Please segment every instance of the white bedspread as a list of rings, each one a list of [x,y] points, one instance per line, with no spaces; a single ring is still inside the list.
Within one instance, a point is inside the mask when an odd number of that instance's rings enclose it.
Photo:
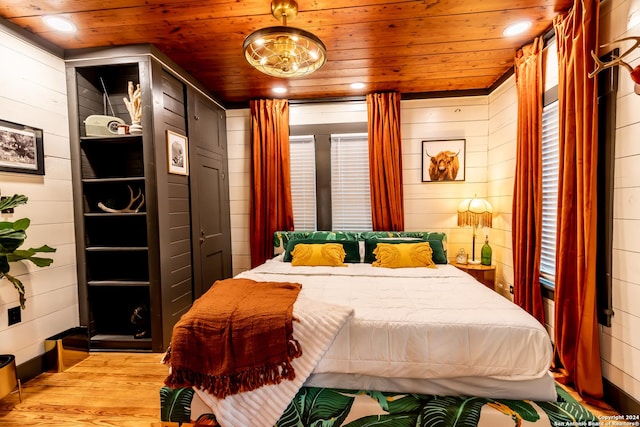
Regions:
[[[548,372],[552,356],[551,341],[540,323],[514,304],[490,290],[467,274],[449,265],[438,265],[438,269],[418,268],[390,269],[373,267],[369,264],[350,264],[346,267],[295,267],[281,261],[280,257],[237,276],[262,281],[286,281],[302,283],[303,287],[294,306],[294,316],[301,321],[294,323],[294,335],[301,343],[303,355],[291,362],[297,372],[294,380],[227,397],[221,400],[196,389],[201,400],[211,408],[221,425],[228,427],[269,427],[274,425],[288,404],[308,378],[317,386],[357,388],[362,384],[374,385],[382,390],[395,391],[387,388],[407,388],[406,392],[421,392],[411,389],[417,385],[442,392],[463,390],[474,395],[499,398],[551,400],[555,397],[554,381]]]
[[[389,269],[373,267],[369,264],[350,264],[345,267],[293,267],[277,258],[238,276],[259,280],[299,282],[303,284],[300,297],[354,308],[354,314],[336,338],[313,372],[318,373],[344,373],[399,378],[427,378],[486,377],[516,381],[535,379],[548,375],[552,354],[551,342],[545,329],[539,322],[516,305],[482,285],[469,275],[450,265],[438,265],[438,269],[420,268]]]

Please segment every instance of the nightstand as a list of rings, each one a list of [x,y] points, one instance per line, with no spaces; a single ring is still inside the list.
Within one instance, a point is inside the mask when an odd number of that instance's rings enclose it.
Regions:
[[[490,289],[495,290],[495,265],[487,266],[480,264],[459,264],[455,262],[449,262],[454,266],[458,268],[463,271],[467,272]]]

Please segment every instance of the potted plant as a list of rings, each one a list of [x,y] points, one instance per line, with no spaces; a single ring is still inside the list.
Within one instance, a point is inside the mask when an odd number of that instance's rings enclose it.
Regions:
[[[24,286],[20,280],[14,276],[9,274],[11,263],[20,261],[27,260],[39,267],[45,267],[50,265],[54,260],[49,258],[34,256],[38,253],[51,253],[57,250],[46,245],[37,248],[23,249],[19,249],[24,242],[27,236],[26,231],[30,224],[30,219],[26,218],[22,218],[14,222],[0,221],[0,280],[4,278],[11,282],[18,292],[20,301],[21,308],[24,309],[26,300]],[[0,199],[0,212],[12,209],[20,205],[25,204],[28,200],[27,196],[15,194],[13,196]]]
[[[21,384],[17,374],[15,359],[14,355],[2,354],[0,357],[0,400],[15,390],[16,386],[18,390],[21,403],[22,401]]]

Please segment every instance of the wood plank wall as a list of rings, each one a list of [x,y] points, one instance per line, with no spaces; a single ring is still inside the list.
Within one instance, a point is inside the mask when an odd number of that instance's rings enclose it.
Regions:
[[[476,195],[486,197],[487,187],[488,96],[401,101],[402,129],[403,172],[405,203],[405,230],[427,230],[448,232],[448,253],[456,253],[461,246],[471,254],[472,229],[457,228],[457,207],[461,200]],[[232,244],[234,275],[249,268],[249,162],[250,158],[249,143],[249,110],[227,110],[227,128],[229,155],[232,233]],[[452,183],[421,183],[421,141],[427,139],[445,139],[462,138],[467,140],[466,157],[467,165],[465,181]],[[351,102],[291,105],[290,112],[290,125],[367,122],[367,107],[364,101]],[[476,252],[480,250],[482,243],[477,242]]]
[[[46,243],[58,250],[52,256],[54,263],[48,268],[38,268],[22,263],[12,266],[11,273],[17,275],[26,287],[27,300],[21,323],[8,327],[7,309],[18,305],[18,296],[12,285],[5,280],[0,280],[0,353],[15,354],[18,365],[44,353],[44,339],[79,324],[70,155],[65,68],[63,60],[25,41],[21,35],[0,24],[0,55],[3,65],[0,69],[0,119],[40,128],[44,133],[45,176],[0,172],[0,191],[2,195],[24,194],[30,198],[28,204],[17,208],[14,214],[0,214],[0,221],[12,221],[24,217],[32,219],[25,247],[37,247]]]
[[[640,412],[640,345],[640,262],[640,146],[638,139],[640,132],[640,96],[634,93],[634,86],[626,69],[619,67],[619,81],[616,117],[614,192],[613,255],[612,289],[614,313],[611,328],[602,327],[600,335],[604,377],[615,386],[636,400],[635,413]],[[613,0],[602,3],[600,14],[600,43],[605,44],[622,37],[637,36],[640,32],[640,24],[632,19],[632,13],[640,14],[640,4],[630,0]],[[624,59],[634,67],[640,65],[640,48]],[[623,49],[630,47],[631,41],[619,45]],[[603,48],[600,54],[606,53],[611,47]]]

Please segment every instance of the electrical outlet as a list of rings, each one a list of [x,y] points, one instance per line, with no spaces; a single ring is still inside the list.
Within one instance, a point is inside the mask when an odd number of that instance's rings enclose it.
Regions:
[[[10,326],[17,323],[21,322],[21,311],[19,306],[17,307],[9,308],[8,311],[8,325]]]
[[[511,295],[512,293],[513,295],[514,291],[513,285],[509,285],[509,291]]]

